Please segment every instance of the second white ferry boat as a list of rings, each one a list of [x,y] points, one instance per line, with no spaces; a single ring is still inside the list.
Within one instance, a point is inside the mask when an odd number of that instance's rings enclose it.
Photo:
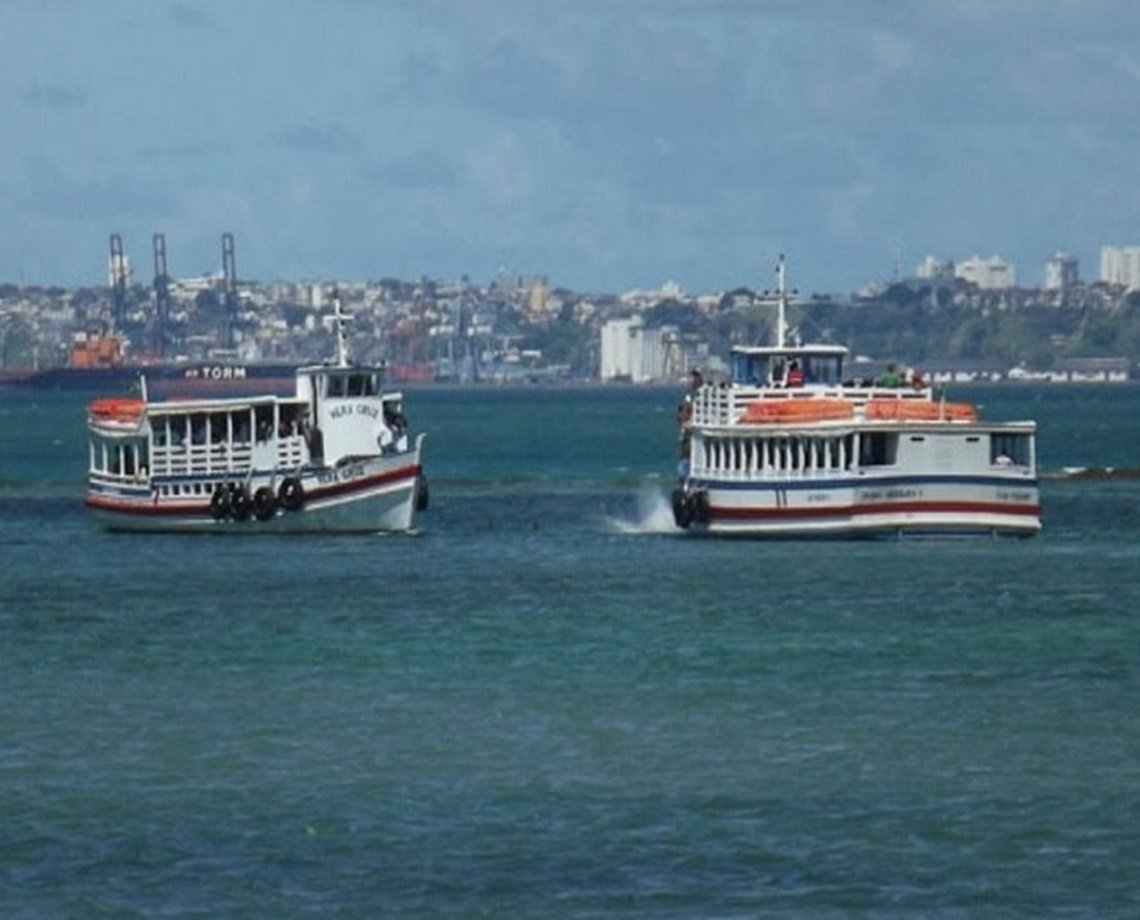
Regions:
[[[845,377],[846,348],[836,345],[791,345],[787,343],[785,266],[782,256],[777,266],[777,340],[774,346],[732,348],[730,382],[705,382],[694,372],[694,384],[679,410],[681,456],[679,480],[671,498],[675,523],[691,532],[756,537],[842,537],[953,534],[1034,535],[1041,527],[1034,421],[982,422],[973,405],[940,399],[920,377],[857,381]]]

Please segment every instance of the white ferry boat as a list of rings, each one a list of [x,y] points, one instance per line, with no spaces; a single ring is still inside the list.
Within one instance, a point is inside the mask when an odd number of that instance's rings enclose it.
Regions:
[[[872,382],[845,378],[846,348],[836,345],[787,344],[785,268],[782,256],[777,266],[777,345],[732,348],[730,382],[704,382],[694,371],[694,384],[679,410],[681,455],[679,481],[671,497],[676,525],[696,533],[758,537],[842,537],[944,534],[1003,534],[1029,536],[1041,529],[1034,421],[982,422],[972,404],[945,402],[916,374],[905,380],[895,374]]]
[[[402,394],[383,390],[384,367],[352,365],[348,360],[345,331],[348,318],[335,297],[336,356],[334,363],[296,368],[294,394],[148,401],[142,379],[143,398],[98,398],[88,406],[89,458],[87,505],[104,525],[115,530],[248,533],[253,532],[360,532],[411,530],[415,512],[426,507],[427,491],[420,463],[424,434],[411,438],[402,412]]]

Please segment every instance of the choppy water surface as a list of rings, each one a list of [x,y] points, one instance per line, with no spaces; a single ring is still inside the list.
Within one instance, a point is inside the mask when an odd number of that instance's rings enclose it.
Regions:
[[[1033,541],[972,540],[858,544],[717,542],[686,539],[672,530],[666,500],[674,448],[670,391],[410,393],[411,421],[426,428],[433,505],[417,537],[228,539],[107,535],[93,529],[80,504],[85,457],[82,396],[0,393],[0,814],[0,903],[6,916],[171,915],[822,916],[1132,916],[1140,912],[1140,728],[1136,714],[1140,644],[1140,485],[1129,481],[1043,483],[1046,529]],[[974,393],[991,416],[1039,418],[1042,466],[1140,466],[1134,390],[1001,390]]]

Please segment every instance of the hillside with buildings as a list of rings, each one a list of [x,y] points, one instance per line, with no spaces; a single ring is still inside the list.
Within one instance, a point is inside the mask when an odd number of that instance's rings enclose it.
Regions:
[[[553,287],[543,277],[500,274],[489,282],[385,279],[362,282],[315,280],[264,282],[239,281],[234,270],[232,240],[224,240],[222,273],[174,280],[158,269],[159,238],[156,234],[156,275],[152,285],[133,284],[125,256],[114,245],[107,285],[78,289],[0,284],[0,368],[5,374],[84,361],[313,361],[327,356],[326,319],[333,287],[353,315],[352,348],[359,360],[387,360],[393,377],[407,382],[676,381],[696,366],[716,373],[732,345],[771,342],[775,313],[768,291],[745,287],[692,295],[669,283],[659,290],[598,294]],[[1140,247],[1104,248],[1097,282],[1081,282],[1077,260],[1061,253],[1046,261],[1041,287],[1018,287],[1014,267],[997,258],[974,258],[955,263],[927,257],[911,275],[845,295],[797,293],[788,319],[801,340],[847,344],[858,361],[848,367],[854,375],[894,361],[938,375],[966,379],[1125,379],[1140,361]]]

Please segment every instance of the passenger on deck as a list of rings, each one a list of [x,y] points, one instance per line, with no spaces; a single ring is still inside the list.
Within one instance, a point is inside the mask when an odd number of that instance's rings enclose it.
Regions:
[[[874,382],[876,386],[891,388],[899,387],[903,383],[895,364],[889,364],[885,372],[876,378]]]
[[[803,387],[805,380],[804,373],[797,360],[792,360],[789,366],[787,375],[786,386],[791,387]]]

